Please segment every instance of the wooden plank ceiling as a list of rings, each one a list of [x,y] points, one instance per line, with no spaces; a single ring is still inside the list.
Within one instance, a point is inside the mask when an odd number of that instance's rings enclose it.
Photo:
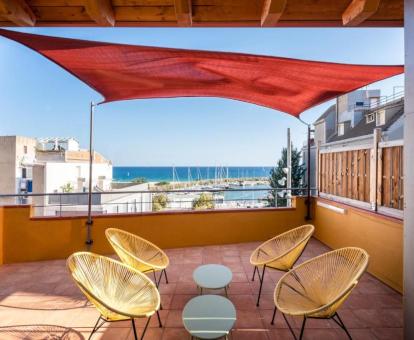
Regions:
[[[273,27],[333,27],[352,26],[397,27],[403,25],[403,0],[0,0],[0,26],[138,26],[165,26],[226,27],[258,27],[262,26]]]

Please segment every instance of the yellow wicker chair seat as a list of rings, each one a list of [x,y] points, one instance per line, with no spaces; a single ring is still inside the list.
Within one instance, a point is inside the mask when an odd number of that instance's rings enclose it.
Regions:
[[[107,321],[115,321],[139,318],[150,317],[158,311],[160,307],[160,295],[155,285],[148,277],[137,270],[116,260],[103,256],[87,252],[79,252],[70,256],[67,261],[67,265],[75,282],[88,299],[97,309],[100,313],[100,319]]]
[[[169,263],[168,257],[165,252],[151,242],[131,233],[115,228],[108,228],[105,232],[108,240],[115,251],[122,261],[142,272],[163,270],[168,267]]]
[[[307,261],[297,266],[287,273],[281,278],[276,286],[274,294],[274,300],[276,308],[284,314],[295,316],[304,316],[304,321],[308,318],[332,318],[349,334],[342,322],[337,314],[337,310],[347,298],[368,266],[369,257],[365,250],[354,247],[348,247],[332,251],[321,255]],[[336,315],[340,322],[335,319]]]
[[[260,282],[259,292],[256,305],[259,306],[263,282],[266,267],[278,270],[285,271],[291,269],[303,251],[314,231],[314,226],[309,224],[301,226],[283,233],[263,243],[254,250],[250,258],[250,262],[254,267],[252,282],[254,279],[257,271]],[[259,271],[259,267],[263,267],[261,275]]]
[[[290,230],[275,237],[265,242],[255,249],[250,258],[251,265],[260,266],[266,265],[273,268],[285,271],[290,269],[299,257],[314,231],[314,225],[304,225],[297,228]]]

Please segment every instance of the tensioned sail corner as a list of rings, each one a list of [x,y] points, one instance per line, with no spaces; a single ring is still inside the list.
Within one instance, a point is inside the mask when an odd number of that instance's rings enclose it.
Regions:
[[[107,43],[29,34],[0,29],[0,35],[20,43],[36,51],[62,67],[101,94],[107,102],[132,99],[182,97],[223,97],[248,102],[282,111],[297,117],[304,111],[318,104],[369,84],[404,72],[403,66],[399,65],[384,66],[343,64],[234,53],[188,50]]]

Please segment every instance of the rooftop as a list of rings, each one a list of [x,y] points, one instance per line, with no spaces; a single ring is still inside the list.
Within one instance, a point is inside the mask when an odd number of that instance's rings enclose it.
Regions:
[[[232,334],[232,339],[270,339],[293,339],[283,319],[279,313],[274,326],[269,325],[274,305],[272,295],[276,283],[283,273],[271,270],[265,280],[260,308],[255,307],[255,302],[259,281],[252,282],[251,277],[253,269],[249,262],[250,253],[260,243],[250,242],[215,246],[193,247],[166,250],[171,262],[168,270],[169,284],[162,283],[160,289],[163,307],[161,318],[165,327],[160,329],[154,317],[144,339],[182,340],[190,337],[183,327],[181,316],[182,310],[187,301],[198,294],[192,278],[192,271],[199,265],[205,263],[221,263],[231,268],[234,277],[229,290],[229,297],[237,308],[237,321]],[[65,260],[46,261],[4,265],[0,267],[0,316],[1,322],[0,339],[43,339],[47,338],[72,339],[87,339],[98,316],[97,310],[90,305],[73,282],[65,266]],[[403,315],[401,295],[379,281],[366,272],[360,282],[349,298],[338,312],[355,340],[394,339],[402,338]],[[346,334],[331,320],[315,320],[311,319],[306,329],[304,339],[347,339]],[[92,339],[133,339],[130,322],[118,322],[104,325]],[[298,263],[329,250],[326,246],[315,239],[311,239]],[[300,327],[300,320],[293,320],[296,328]],[[143,321],[136,321],[142,331]]]
[[[343,135],[339,136],[336,134],[330,137],[327,142],[332,142],[352,138],[368,135],[372,134],[375,128],[380,127],[384,132],[401,117],[404,113],[404,100],[398,100],[396,101],[382,106],[369,111],[367,112],[376,112],[381,109],[385,109],[387,116],[389,118],[384,125],[376,126],[375,121],[368,123],[366,122],[365,115],[355,126],[344,133]]]

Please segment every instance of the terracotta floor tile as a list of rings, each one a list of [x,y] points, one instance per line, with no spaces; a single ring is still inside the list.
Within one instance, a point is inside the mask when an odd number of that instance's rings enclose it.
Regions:
[[[161,322],[164,328],[165,325],[170,311],[164,309],[159,311]],[[151,318],[150,322],[148,326],[150,328],[159,328],[159,322],[156,314],[154,314]],[[146,323],[148,319],[146,318],[136,318],[135,321],[136,327],[143,328],[144,328]]]
[[[320,339],[327,340],[344,340],[348,338],[345,334],[341,334],[339,330],[335,329],[327,329],[305,328],[303,338],[305,340],[322,340]],[[297,329],[295,334],[299,335],[300,333],[300,329]]]
[[[164,329],[162,328],[148,328],[145,334],[144,340],[159,340],[163,338]],[[137,335],[139,336],[141,335],[143,330],[141,329],[137,329]],[[128,339],[134,340],[132,330],[131,332]]]
[[[269,330],[269,339],[274,340],[291,340],[294,338],[289,330],[290,329],[273,329]]]
[[[260,309],[267,310],[273,310],[275,306],[274,302],[274,298],[273,294],[269,294],[265,292],[266,293],[262,293],[260,300],[260,304],[258,308]],[[253,297],[255,305],[256,306],[257,299],[258,295],[258,290],[254,292]]]
[[[343,309],[342,308],[338,310],[338,313],[341,319],[347,328],[347,329],[362,328],[369,328],[369,324],[368,324],[361,319],[357,317],[354,313],[355,310]],[[333,327],[339,328],[339,326],[333,323]]]
[[[403,339],[403,329],[401,328],[376,328],[371,330],[374,335],[380,340],[399,340]]]
[[[181,327],[182,328],[166,328],[164,331],[163,335],[162,340],[183,340],[190,339],[190,335],[189,334],[185,329]]]
[[[368,329],[350,329],[348,330],[354,340],[375,340],[379,339],[372,333],[372,330]],[[340,333],[342,337],[341,339],[347,340],[349,339],[345,333],[345,332],[339,329],[339,335]],[[393,338],[393,340],[399,340],[399,338]]]
[[[180,275],[177,283],[178,283],[176,290],[176,292],[181,294],[181,290],[177,290],[178,289],[184,284],[189,285],[187,284],[193,283],[194,285],[193,272],[194,271],[186,270],[187,271],[183,271]]]
[[[246,283],[250,281],[249,280],[246,274],[247,273],[241,272],[237,272],[233,273],[232,281],[233,283],[238,282],[242,282]]]
[[[240,263],[225,263],[226,266],[230,268],[233,273],[240,272],[244,273],[245,271],[242,264]]]
[[[173,296],[171,302],[169,309],[174,309],[183,310],[184,307],[187,303],[189,301],[196,296],[194,295],[179,295],[177,294]]]
[[[362,294],[393,294],[395,291],[391,288],[387,286],[382,284],[378,281],[377,282],[371,281],[368,281],[364,282],[360,282],[356,288],[355,289],[356,292]]]
[[[393,327],[403,327],[403,314],[402,309],[358,309],[352,311],[359,321],[368,327],[373,328],[378,327],[382,328]]]
[[[223,263],[233,271],[233,278],[229,290],[229,298],[235,305],[237,312],[237,319],[232,339],[236,340],[293,339],[280,312],[277,313],[275,325],[270,324],[274,308],[273,293],[276,284],[284,273],[273,270],[267,270],[263,287],[260,307],[256,308],[256,301],[259,288],[259,281],[251,282],[253,267],[249,262],[250,254],[261,242],[246,243],[165,250],[170,257],[170,265],[167,271],[170,284],[161,283],[160,289],[163,308],[160,312],[163,328],[159,328],[156,316],[152,317],[145,339],[174,340],[182,340],[191,338],[182,324],[182,309],[191,298],[198,295],[197,287],[192,278],[193,271],[202,263]],[[17,264],[0,266],[0,339],[35,339],[58,338],[65,334],[65,339],[83,340],[88,338],[99,313],[85,298],[68,274],[64,260]],[[355,340],[397,340],[402,339],[402,296],[370,275],[364,274],[360,283],[338,312]],[[347,339],[346,333],[331,321],[310,319],[307,323],[304,339]],[[91,340],[106,339],[125,340],[133,338],[131,325],[129,321],[105,324]],[[327,251],[327,247],[312,238],[299,262]],[[298,335],[302,318],[288,318]],[[139,336],[142,331],[145,320],[136,321]],[[224,295],[223,291],[211,291],[210,293]]]
[[[166,324],[165,324],[167,328],[172,327],[176,327],[180,328],[183,327],[182,314],[182,310],[170,310],[168,314]]]
[[[248,329],[236,329],[231,332],[231,335],[232,339],[239,340],[266,340],[270,339],[269,336],[269,330],[265,329],[250,330]]]
[[[239,256],[223,256],[223,258],[222,262],[224,265],[231,264],[240,264],[241,262],[241,260]]]
[[[271,329],[278,328],[283,329],[288,328],[288,327],[280,312],[277,312],[275,318],[274,323],[272,326],[271,322],[273,315],[273,310],[259,310],[259,312],[261,316],[264,328]],[[288,319],[292,326],[293,327],[295,326],[295,322],[289,316]]]
[[[54,325],[40,324],[36,325],[12,326],[0,326],[0,339],[4,340],[29,339],[60,339],[64,337],[66,339],[80,340],[84,340],[84,336],[77,330],[70,328],[62,327]]]
[[[103,328],[98,330],[93,336],[92,338],[93,340],[97,339],[102,340],[111,340],[115,339],[126,340],[133,339],[132,331],[132,327],[114,328],[116,327],[106,327],[108,328]],[[138,334],[140,335],[141,330],[137,329]]]
[[[162,309],[169,309],[172,299],[173,295],[171,295],[161,294],[161,303]]]
[[[251,294],[239,295],[235,295],[229,294],[228,298],[232,301],[236,308],[236,310],[250,310],[253,308],[251,307],[255,305],[255,302],[252,295]]]
[[[351,294],[345,303],[344,302],[343,308],[357,309],[388,308],[397,308],[401,307],[402,303],[402,299],[401,295],[393,294]]]
[[[261,316],[259,312],[258,311],[250,310],[237,310],[237,320],[234,328],[237,329],[243,328],[244,329],[264,329]]]
[[[199,291],[195,282],[193,281],[189,282],[180,282],[177,286],[175,292],[175,294],[179,295],[180,294],[189,294],[198,295]]]
[[[164,283],[161,283],[159,287],[159,290],[160,294],[174,294],[177,284],[176,282],[169,282],[168,284]]]
[[[250,284],[248,283],[235,282],[230,284],[230,288],[228,289],[228,293],[233,295],[236,294],[252,294],[252,292]]]
[[[271,277],[265,277],[262,286],[262,294],[273,294],[275,289],[276,285],[270,278]],[[258,279],[256,278],[254,282],[250,282],[251,288],[254,293],[257,294],[259,293],[260,283]]]
[[[220,255],[214,254],[212,255],[203,255],[202,262],[204,264],[222,264],[222,257]]]
[[[186,264],[194,264],[201,265],[203,263],[202,260],[202,256],[200,255],[196,256],[185,256],[183,260],[183,263]]]

